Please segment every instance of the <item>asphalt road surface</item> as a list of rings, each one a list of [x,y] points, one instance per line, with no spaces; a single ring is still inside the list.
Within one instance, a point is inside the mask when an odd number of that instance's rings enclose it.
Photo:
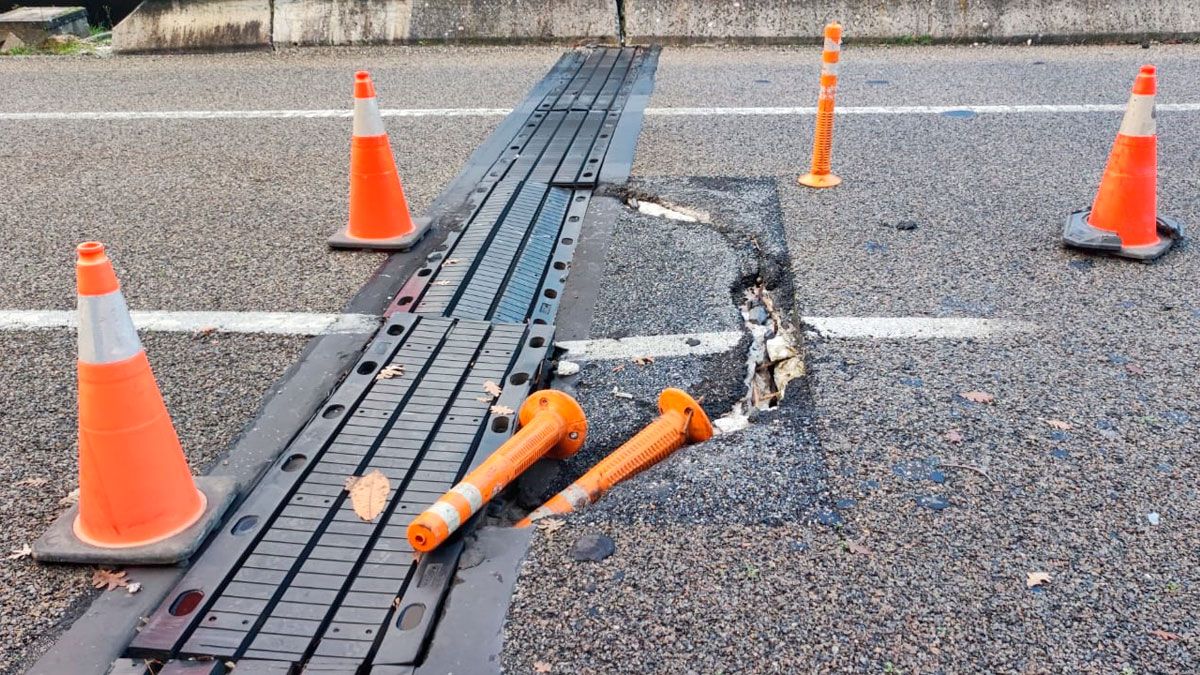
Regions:
[[[819,57],[813,49],[665,49],[632,180],[639,193],[709,214],[708,222],[679,222],[625,211],[614,229],[590,338],[738,331],[746,275],[764,274],[803,345],[807,375],[746,430],[686,449],[535,540],[510,611],[503,662],[508,672],[1045,672],[1184,673],[1200,671],[1200,508],[1197,253],[1187,241],[1153,266],[1063,250],[1058,239],[1066,213],[1090,205],[1121,112],[1074,110],[1071,105],[1123,104],[1140,63],[1158,64],[1160,104],[1200,103],[1200,49],[1183,45],[1072,47],[862,47],[845,45],[837,105],[886,109],[837,117],[833,167],[845,184],[820,193],[795,186],[808,161],[813,117],[726,109],[814,106]],[[516,104],[562,52],[556,48],[371,48],[205,56],[0,59],[0,233],[8,247],[0,274],[0,312],[73,307],[72,247],[85,238],[107,242],[134,309],[337,312],[383,261],[379,254],[328,252],[324,239],[345,221],[347,120],[335,117],[96,119],[91,112],[345,109],[354,69],[372,69],[384,108],[505,109]],[[75,485],[73,335],[66,329],[0,331],[0,517],[0,554],[22,547],[46,529]],[[206,333],[145,333],[143,337],[194,469],[201,472],[221,455],[304,345],[303,336]],[[663,386],[687,387],[717,417],[744,393],[745,341],[731,352],[633,362],[587,360],[573,382],[594,429],[588,446],[549,483],[557,489],[653,417],[653,398]],[[90,599],[89,569],[41,566],[19,557],[0,561],[1,672],[22,672]],[[385,119],[414,211],[427,206],[503,116],[480,112]],[[1167,110],[1159,112],[1159,210],[1191,226],[1200,220],[1200,110]],[[974,338],[844,337],[808,329],[801,317],[983,318],[1022,328]],[[955,116],[904,110],[906,106],[1041,105],[1037,110]],[[612,537],[616,553],[599,562],[575,562],[570,549],[586,533]],[[66,120],[12,114],[73,112]],[[1049,574],[1049,582],[1030,588],[1029,573]],[[972,403],[966,392],[986,392],[992,403]]]

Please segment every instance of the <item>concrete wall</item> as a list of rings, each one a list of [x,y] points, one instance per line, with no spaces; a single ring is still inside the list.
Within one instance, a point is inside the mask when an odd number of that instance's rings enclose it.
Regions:
[[[278,44],[343,44],[442,41],[525,42],[615,41],[617,28],[615,0],[275,0],[273,40]]]
[[[249,48],[288,44],[420,43],[425,42],[618,42],[618,5],[623,8],[625,36],[629,42],[753,42],[786,43],[818,41],[825,23],[835,18],[845,24],[847,39],[880,41],[928,38],[941,41],[1006,40],[1081,40],[1120,37],[1200,35],[1200,0],[619,0],[472,0],[146,0],[113,30],[116,51]]]
[[[835,19],[843,23],[848,39],[884,41],[920,37],[949,41],[1085,38],[1122,36],[1200,34],[1200,0],[1003,0],[624,0],[626,38],[633,42],[758,42],[781,43],[818,40],[826,23]]]
[[[167,51],[201,49],[237,49],[268,47],[271,43],[271,0],[144,0],[141,5],[115,27],[113,33],[113,48],[117,52]]]

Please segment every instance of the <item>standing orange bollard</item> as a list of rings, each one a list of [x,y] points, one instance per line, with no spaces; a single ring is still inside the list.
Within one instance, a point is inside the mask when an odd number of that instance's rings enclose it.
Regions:
[[[198,489],[131,318],[111,262],[102,243],[88,242],[78,245],[76,269],[78,292],[78,401],[79,501],[34,546],[34,557],[44,561],[94,562],[175,562],[185,558],[198,546],[230,499],[229,484],[207,492]]]
[[[586,418],[581,406],[570,396],[557,390],[544,390],[528,397],[519,411],[520,430],[474,470],[415,519],[407,528],[407,538],[414,549],[425,553],[436,548],[507,485],[544,455],[562,460],[575,454],[585,441],[587,430]]]
[[[431,222],[426,219],[412,219],[378,105],[374,85],[368,72],[360,71],[355,74],[353,119],[351,148],[349,225],[329,239],[329,246],[336,248],[395,250],[405,251],[415,245],[428,231]]]
[[[708,417],[699,404],[684,391],[669,387],[661,393],[659,399],[660,416],[628,441],[606,457],[568,487],[517,523],[515,527],[527,527],[534,521],[552,515],[570,513],[596,501],[615,485],[656,464],[684,445],[704,441],[712,437],[713,429]]]
[[[1140,260],[1151,260],[1164,254],[1181,235],[1182,228],[1175,220],[1158,215],[1156,198],[1157,176],[1157,146],[1155,104],[1157,83],[1156,70],[1153,65],[1143,65],[1136,77],[1128,105],[1091,209],[1077,211],[1068,216],[1063,235],[1065,245],[1095,250]]]
[[[840,54],[842,34],[842,26],[836,22],[826,25],[824,32],[824,47],[820,82],[821,86],[818,101],[811,168],[810,172],[800,177],[798,181],[800,185],[816,188],[824,188],[833,187],[841,183],[841,179],[831,172],[831,160],[835,99],[837,84],[837,70]]]

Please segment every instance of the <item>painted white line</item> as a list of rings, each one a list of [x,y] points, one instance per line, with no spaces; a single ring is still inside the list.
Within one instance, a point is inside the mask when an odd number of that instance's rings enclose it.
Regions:
[[[378,317],[359,314],[268,312],[142,311],[130,311],[137,329],[148,331],[175,332],[190,332],[209,331],[235,333],[308,336],[327,334],[354,334],[374,331],[381,324]],[[75,311],[0,310],[0,330],[12,331],[74,328],[78,325]]]
[[[275,119],[351,118],[351,109],[316,109],[312,110],[199,110],[151,111],[18,112],[0,112],[0,121],[157,120]],[[845,106],[835,109],[838,115],[930,115],[956,111],[968,111],[981,114],[1112,113],[1125,111],[1126,103],[1110,104],[959,105],[955,106]],[[645,115],[670,117],[707,116],[801,116],[815,114],[816,107],[652,107],[645,110]],[[492,117],[509,115],[512,111],[506,108],[431,108],[427,109],[384,109],[380,111],[383,117]],[[1158,112],[1200,112],[1200,103],[1163,103],[1156,106]]]
[[[691,355],[703,355],[727,352],[736,346],[745,334],[741,331],[718,332],[629,337],[620,339],[606,339],[556,342],[557,347],[567,350],[566,359],[576,361],[605,360],[626,360],[647,356],[658,358]]]
[[[1126,103],[1115,104],[1052,104],[996,105],[922,106],[867,106],[859,107],[847,106],[836,108],[835,113],[841,115],[929,115],[957,111],[968,111],[980,114],[1080,113],[1111,112],[1124,112]],[[647,108],[645,115],[668,116],[768,116],[813,115],[817,112],[815,107],[680,107],[676,108]],[[1175,104],[1157,104],[1156,111],[1190,112],[1200,111],[1200,103],[1179,103]]]
[[[1038,328],[1036,324],[1025,322],[1005,320],[969,318],[876,317],[803,317],[801,322],[824,338],[863,339],[946,339],[977,338],[1032,331]]]

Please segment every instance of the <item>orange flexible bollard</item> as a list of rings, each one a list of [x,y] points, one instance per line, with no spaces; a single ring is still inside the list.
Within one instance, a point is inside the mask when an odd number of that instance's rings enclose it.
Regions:
[[[528,397],[519,411],[520,430],[474,470],[408,525],[407,537],[413,548],[423,553],[436,548],[507,485],[543,456],[564,459],[575,454],[585,441],[587,430],[586,416],[580,406],[570,395],[554,390],[544,390]]]
[[[1068,217],[1063,237],[1066,245],[1112,253],[1120,256],[1144,260],[1154,259],[1166,252],[1180,235],[1181,228],[1175,220],[1157,215],[1156,191],[1157,183],[1157,147],[1155,101],[1157,85],[1156,70],[1153,65],[1144,65],[1137,75],[1122,123],[1108,160],[1098,191],[1091,209],[1074,212]]]
[[[355,74],[353,119],[351,149],[349,222],[348,227],[329,238],[329,246],[336,248],[395,250],[408,250],[428,232],[430,220],[412,218],[378,106],[374,85],[368,72],[360,71]]]
[[[816,188],[825,188],[839,185],[842,180],[831,172],[831,160],[835,99],[837,84],[837,66],[839,61],[842,35],[842,26],[836,22],[826,25],[824,32],[824,46],[820,81],[821,85],[818,101],[811,168],[810,172],[800,177],[797,182],[801,185]]]
[[[707,440],[712,437],[713,428],[707,415],[698,403],[684,391],[669,387],[661,393],[659,399],[660,416],[557,495],[517,523],[515,527],[527,527],[533,522],[545,517],[575,511],[597,500],[615,485],[651,467],[685,445]]]

